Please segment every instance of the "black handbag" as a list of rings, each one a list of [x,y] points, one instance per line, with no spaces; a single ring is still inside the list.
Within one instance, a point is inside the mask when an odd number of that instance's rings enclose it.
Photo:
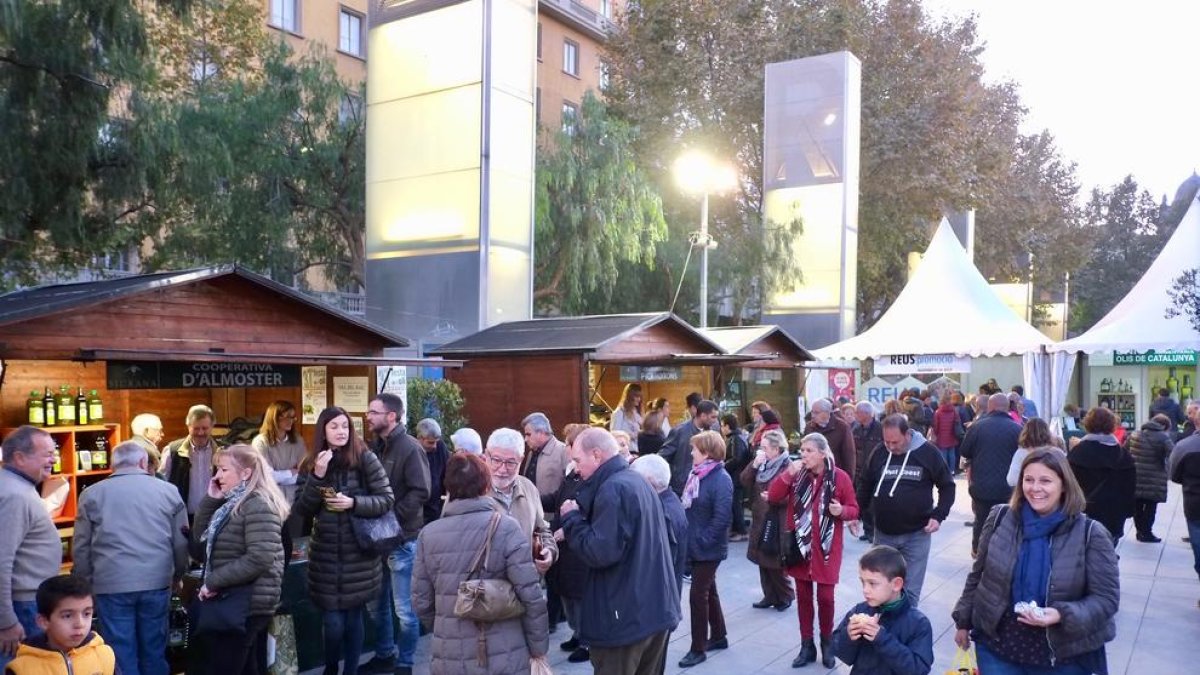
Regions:
[[[773,506],[768,509],[764,518],[762,531],[758,539],[756,547],[760,555],[776,557],[781,556],[780,531],[785,511],[783,507]]]
[[[247,584],[222,590],[215,596],[205,600],[196,599],[192,604],[189,612],[190,630],[194,635],[212,632],[245,633],[253,591],[253,584]]]
[[[398,548],[403,541],[403,532],[398,520],[395,515],[394,510],[389,508],[384,514],[374,517],[366,517],[352,516],[351,520],[354,533],[359,547],[363,552],[376,555],[386,555]]]

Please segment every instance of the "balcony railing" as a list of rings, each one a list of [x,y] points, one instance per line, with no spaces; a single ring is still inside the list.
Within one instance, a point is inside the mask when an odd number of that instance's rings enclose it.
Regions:
[[[365,316],[365,293],[303,291],[307,294],[326,304],[336,308],[345,313],[356,316]]]
[[[580,29],[592,33],[594,37],[602,40],[607,37],[613,26],[612,21],[604,17],[596,11],[575,0],[539,0],[539,5],[551,11],[551,13],[573,24]]]

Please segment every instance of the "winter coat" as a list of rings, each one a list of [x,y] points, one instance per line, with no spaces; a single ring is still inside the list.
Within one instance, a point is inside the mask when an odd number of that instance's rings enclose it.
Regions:
[[[733,481],[723,466],[719,464],[699,481],[699,494],[685,507],[688,523],[688,560],[694,562],[706,562],[725,560],[728,554],[728,530],[732,520]]]
[[[998,503],[1009,499],[1013,491],[1007,479],[1013,456],[1018,448],[1021,426],[1017,424],[1004,411],[993,411],[977,419],[967,431],[959,447],[960,456],[970,461],[970,474],[969,493],[972,498],[982,501]]]
[[[814,498],[811,506],[813,513],[813,547],[809,560],[786,570],[789,575],[800,580],[811,580],[820,584],[837,584],[842,560],[844,524],[859,518],[859,508],[850,476],[844,471],[835,466],[834,498],[842,504],[843,512],[836,517],[821,511],[819,494]],[[767,498],[769,503],[779,505],[786,503],[785,526],[786,536],[795,536],[795,500],[794,489],[801,475],[793,475],[791,471],[785,470],[779,473],[771,483]],[[833,518],[834,522],[831,548],[827,561],[818,549],[817,540],[823,518]]]
[[[557,543],[558,558],[547,574],[546,579],[548,584],[552,586],[558,595],[577,600],[582,598],[587,569],[584,563],[565,540]],[[552,533],[562,527],[559,512],[561,505],[568,500],[575,500],[582,483],[582,478],[576,470],[566,475],[558,491],[550,498],[552,508],[547,514],[549,518],[549,528]]]
[[[1068,460],[1087,500],[1086,514],[1103,524],[1115,539],[1122,536],[1126,519],[1133,515],[1136,489],[1136,467],[1132,457],[1121,445],[1108,445],[1093,439],[1085,439],[1068,452]]]
[[[419,536],[412,576],[413,609],[424,625],[433,627],[431,674],[437,675],[502,675],[530,673],[530,656],[547,654],[548,648],[548,623],[546,602],[539,585],[540,578],[533,564],[530,541],[511,517],[502,515],[480,576],[485,579],[506,579],[511,583],[525,610],[521,617],[482,625],[453,615],[459,584],[467,579],[471,564],[481,549],[493,514],[502,513],[492,498],[480,497],[448,501],[440,519],[424,527]],[[481,627],[486,641],[486,665],[479,664],[477,655]]]
[[[254,616],[273,615],[280,602],[284,562],[282,535],[283,520],[259,493],[251,491],[246,494],[217,534],[212,547],[212,556],[205,564],[204,583],[211,591],[219,591],[238,586],[253,584],[249,615]],[[201,540],[215,512],[226,500],[206,496],[200,502],[192,528],[191,554],[198,560],[205,561],[206,543]]]
[[[942,522],[947,517],[955,499],[956,485],[942,456],[919,432],[910,430],[911,437],[905,454],[895,454],[882,447],[873,453],[856,489],[857,503],[861,510],[869,512],[877,529],[885,534],[894,535],[910,534],[923,530],[931,518]],[[938,496],[935,505],[932,493],[936,488]]]
[[[930,430],[931,440],[937,448],[944,450],[956,447],[960,440],[955,431],[960,423],[957,411],[950,405],[943,405],[938,407],[933,417],[933,422]]]
[[[671,478],[670,487],[678,495],[682,495],[682,491],[692,467],[691,446],[690,444],[692,437],[704,430],[697,427],[691,419],[682,422],[671,430],[658,453],[665,459],[671,467]]]
[[[382,566],[380,556],[362,551],[358,546],[351,521],[353,517],[378,517],[393,507],[394,499],[384,468],[374,453],[367,451],[361,455],[359,467],[355,468],[330,466],[322,479],[311,473],[303,474],[304,483],[294,508],[301,517],[314,519],[309,549],[308,578],[309,592],[317,606],[326,611],[358,608],[378,596]],[[329,487],[355,499],[350,511],[332,511],[324,507],[320,487]]]
[[[864,426],[857,422],[852,425],[851,430],[856,452],[856,463],[852,474],[856,485],[860,479],[865,468],[868,464],[871,453],[882,444],[882,425],[878,420],[872,419],[869,425]]]
[[[520,469],[520,475],[528,479],[535,485],[540,496],[546,498],[555,493],[561,484],[566,472],[566,467],[570,461],[565,443],[552,436],[540,449],[533,451],[527,451],[524,455]],[[536,455],[537,460],[533,476],[528,474],[528,467]],[[544,500],[542,506],[548,506]]]
[[[1136,468],[1136,483],[1135,494],[1136,498],[1161,503],[1167,501],[1167,463],[1174,445],[1171,440],[1170,430],[1151,419],[1143,424],[1140,430],[1130,435],[1127,441],[1127,446],[1134,459]]]
[[[855,475],[857,455],[855,442],[850,427],[839,414],[835,413],[831,415],[829,423],[823,427],[810,420],[805,428],[804,434],[819,433],[826,438],[833,456],[835,465],[851,476]]]
[[[933,661],[932,630],[929,619],[913,605],[910,596],[904,594],[900,605],[882,613],[880,608],[874,608],[865,602],[860,603],[847,613],[832,636],[832,648],[839,659],[851,666],[851,675],[927,675],[931,670]],[[848,630],[850,617],[860,613],[874,616],[880,614],[880,631],[873,642],[864,638],[851,639]]]
[[[1047,606],[1056,609],[1062,617],[1061,622],[1046,629],[1047,640],[1055,659],[1067,659],[1100,649],[1116,635],[1114,617],[1118,609],[1120,594],[1118,566],[1112,540],[1100,524],[1081,514],[1066,519],[1051,535],[1051,567],[1047,596]],[[994,640],[997,636],[1000,623],[1013,606],[1011,585],[1021,543],[1021,517],[1005,505],[998,505],[989,513],[981,534],[978,554],[952,615],[957,627],[981,632]]]
[[[1169,397],[1156,397],[1153,401],[1148,414],[1152,417],[1157,414],[1163,414],[1177,426],[1185,421],[1185,417],[1178,402]],[[1174,427],[1169,431],[1174,432]]]
[[[733,478],[739,476],[744,468],[750,464],[753,459],[753,455],[750,451],[746,440],[740,433],[734,432],[726,440],[726,458],[724,462],[727,473]]]
[[[563,527],[567,541],[589,567],[581,612],[579,629],[581,641],[593,647],[618,647],[632,645],[654,634],[674,629],[680,621],[680,593],[671,559],[666,519],[660,499],[648,482],[618,456],[604,461],[583,484],[577,496],[579,508],[563,516]],[[727,501],[725,512],[731,512]]]
[[[105,643],[99,634],[92,632],[79,646],[64,653],[49,644],[48,636],[42,631],[22,641],[18,647],[15,658],[5,666],[5,673],[16,675],[61,675],[77,673],[84,674],[116,672],[115,654],[111,647]]]
[[[747,559],[761,567],[775,569],[780,568],[782,564],[778,554],[762,555],[759,551],[759,544],[767,515],[772,507],[762,495],[769,490],[770,481],[758,482],[758,468],[751,464],[744,469],[739,478],[749,496],[751,512],[751,521],[748,534]],[[781,548],[786,535],[783,527],[778,530]],[[785,459],[779,475],[788,471],[789,459]]]
[[[667,530],[669,548],[678,593],[682,593],[683,578],[687,568],[688,540],[687,515],[679,498],[668,488],[659,492],[658,496],[663,509]]]
[[[1185,519],[1193,522],[1200,521],[1200,434],[1193,434],[1175,445],[1170,458],[1169,467],[1171,480],[1182,485],[1183,500]]]
[[[643,432],[638,434],[636,439],[637,451],[639,455],[657,454],[661,449],[665,439],[664,435],[658,432],[650,433]]]
[[[398,424],[387,437],[377,437],[372,448],[384,471],[393,499],[392,507],[405,535],[405,541],[414,541],[424,522],[424,508],[431,492],[429,462],[424,449],[417,440],[407,433],[403,425]]]

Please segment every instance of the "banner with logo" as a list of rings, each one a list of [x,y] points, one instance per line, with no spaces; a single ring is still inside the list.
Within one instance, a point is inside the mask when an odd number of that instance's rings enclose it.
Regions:
[[[971,373],[971,356],[957,356],[953,354],[903,354],[881,356],[874,361],[874,369],[876,374],[885,375],[895,375],[925,373]]]
[[[844,397],[852,401],[855,399],[855,371],[851,369],[836,369],[828,369],[829,395],[832,400],[837,401],[840,397]]]

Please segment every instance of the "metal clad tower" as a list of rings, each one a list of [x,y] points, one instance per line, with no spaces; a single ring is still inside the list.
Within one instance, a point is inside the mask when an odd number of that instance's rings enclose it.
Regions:
[[[499,322],[531,317],[535,122],[536,0],[376,0],[370,10],[367,103],[366,241],[367,317],[375,323],[424,340],[435,334],[469,334]]]
[[[764,208],[767,221],[788,222],[799,216],[803,222],[803,233],[792,244],[803,276],[790,291],[782,292],[769,300],[766,320],[778,324],[809,348],[825,346],[853,336],[856,331],[856,281],[860,146],[860,102],[861,64],[853,54],[845,51],[766,65],[764,116]]]

